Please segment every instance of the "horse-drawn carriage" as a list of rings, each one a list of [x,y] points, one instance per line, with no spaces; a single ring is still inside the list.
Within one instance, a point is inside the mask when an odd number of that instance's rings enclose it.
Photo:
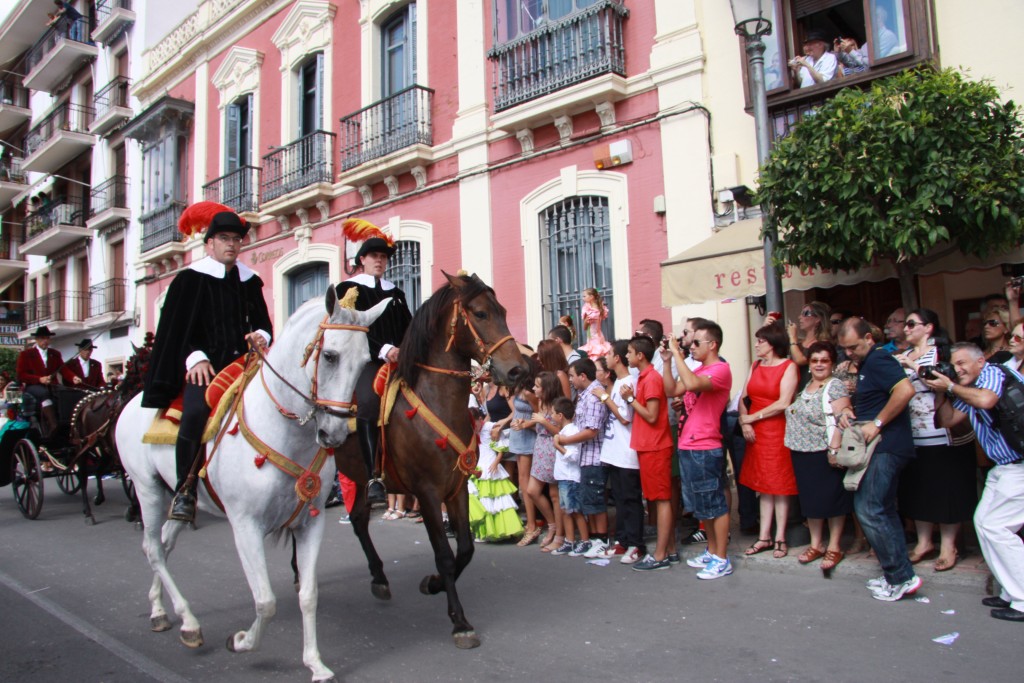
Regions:
[[[23,392],[15,382],[4,388],[0,403],[0,486],[11,484],[16,504],[27,519],[36,519],[41,512],[44,499],[44,479],[55,478],[61,491],[70,496],[81,492],[83,499],[83,512],[87,523],[95,523],[89,500],[87,486],[89,476],[95,477],[98,492],[93,502],[99,506],[105,499],[102,482],[107,474],[119,478],[131,504],[125,518],[134,522],[136,506],[131,481],[123,471],[112,440],[106,435],[119,400],[116,394],[110,390],[96,391],[58,386],[53,388],[54,405],[57,413],[57,428],[44,437],[38,418],[39,412],[34,396]]]

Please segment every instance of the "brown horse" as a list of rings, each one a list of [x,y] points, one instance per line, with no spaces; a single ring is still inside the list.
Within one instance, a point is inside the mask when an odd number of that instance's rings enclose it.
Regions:
[[[477,462],[474,424],[468,410],[471,360],[477,360],[500,383],[511,385],[529,369],[506,325],[506,311],[497,300],[493,291],[476,276],[444,274],[448,281],[415,314],[401,347],[395,381],[401,386],[383,433],[385,478],[389,491],[414,495],[419,499],[424,522],[434,553],[437,573],[424,577],[419,588],[425,595],[446,592],[455,645],[466,650],[481,643],[465,616],[456,591],[456,581],[473,556],[474,546],[469,524],[467,478]],[[381,562],[368,535],[369,512],[364,503],[365,470],[360,476],[356,456],[345,446],[336,452],[337,467],[355,480],[361,493],[352,514],[352,525],[366,552],[372,576],[373,595],[386,600],[391,595]],[[453,555],[443,525],[441,505],[445,505],[458,545]]]

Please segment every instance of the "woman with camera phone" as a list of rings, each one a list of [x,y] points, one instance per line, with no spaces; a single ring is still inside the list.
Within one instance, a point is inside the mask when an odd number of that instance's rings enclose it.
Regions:
[[[906,314],[905,331],[909,349],[897,356],[916,392],[909,405],[916,456],[900,476],[898,505],[901,514],[913,520],[917,531],[917,543],[910,553],[910,560],[914,565],[936,554],[933,535],[936,525],[940,531],[938,558],[934,564],[935,571],[947,571],[955,566],[958,556],[956,541],[963,522],[971,520],[977,503],[973,431],[957,436],[944,429],[935,427],[934,391],[921,380],[939,374],[953,373],[949,362],[949,341],[933,310],[921,308]]]

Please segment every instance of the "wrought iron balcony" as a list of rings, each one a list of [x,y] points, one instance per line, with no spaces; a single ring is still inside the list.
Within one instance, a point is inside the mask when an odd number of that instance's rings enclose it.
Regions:
[[[493,82],[495,111],[500,111],[601,74],[614,73],[625,77],[625,48],[622,25],[629,12],[619,0],[598,0],[593,5],[561,20],[547,24],[529,34],[492,48],[487,55],[493,62],[494,75]]]
[[[132,9],[132,0],[96,0],[95,10],[96,26],[92,34],[92,38],[97,41],[108,44],[121,33],[124,29],[135,21],[135,13]]]
[[[25,62],[26,74],[24,84],[30,89],[45,92],[49,92],[69,78],[81,63],[98,56],[98,49],[90,42],[88,18],[82,16],[74,20],[62,15],[26,53]]]
[[[89,297],[88,293],[70,290],[59,290],[26,302],[25,309],[26,327],[30,328],[42,324],[69,322],[82,322],[88,317],[89,303]]]
[[[89,287],[89,300],[88,317],[92,318],[104,315],[121,313],[126,310],[126,301],[127,279],[112,279]]]
[[[432,102],[434,90],[418,85],[414,85],[341,119],[342,148],[341,153],[342,170],[348,170],[367,162],[416,144],[432,145]]]
[[[240,213],[245,212],[257,212],[259,206],[257,193],[260,183],[261,168],[247,165],[241,167],[210,182],[203,186],[205,199],[221,203]]]
[[[129,219],[131,215],[128,205],[128,179],[124,176],[114,176],[95,186],[91,193],[91,208],[86,225],[91,229],[99,229],[116,222]]]
[[[2,235],[0,238],[0,278],[6,280],[15,276],[26,273],[28,269],[28,262],[20,254],[20,246],[22,241],[19,235]],[[0,324],[3,324],[1,319]]]
[[[267,202],[292,192],[323,182],[329,183],[333,181],[332,156],[335,134],[324,131],[316,131],[286,145],[263,157],[264,162],[261,195],[263,202]]]
[[[131,117],[133,113],[129,101],[129,78],[122,76],[118,76],[98,91],[94,96],[95,114],[90,126],[90,132],[104,134],[123,121]]]
[[[65,103],[55,109],[28,131],[25,141],[26,157],[23,166],[24,170],[47,173],[56,172],[59,168],[83,152],[92,147],[95,142],[95,137],[89,133],[89,125],[92,121],[95,111],[92,107]]]
[[[142,251],[146,252],[166,244],[181,241],[182,236],[178,230],[177,222],[185,206],[184,202],[173,202],[141,217],[140,221],[143,227],[142,244]]]
[[[0,205],[5,205],[27,188],[27,181],[22,168],[23,159],[19,157],[8,157],[4,158],[0,158]]]
[[[8,77],[0,81],[0,132],[6,131],[31,119],[31,111],[29,107],[29,92],[18,79]]]
[[[90,230],[85,227],[86,211],[83,207],[83,200],[78,198],[62,198],[41,207],[28,214],[25,219],[27,239],[20,249],[20,253],[29,255],[48,256],[90,235]]]

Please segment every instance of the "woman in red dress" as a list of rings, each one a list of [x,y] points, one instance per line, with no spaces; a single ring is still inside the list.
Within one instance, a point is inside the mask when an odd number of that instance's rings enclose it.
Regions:
[[[785,330],[778,322],[761,327],[756,333],[755,352],[759,360],[752,366],[739,405],[742,435],[748,444],[739,482],[760,494],[760,533],[757,541],[745,552],[749,556],[774,548],[773,556],[777,558],[785,557],[788,553],[785,534],[791,496],[798,492],[789,449],[784,446],[786,423],[784,410],[792,403],[798,384],[798,367],[786,357],[789,340]],[[773,544],[771,533],[773,515],[776,523],[775,539]]]

